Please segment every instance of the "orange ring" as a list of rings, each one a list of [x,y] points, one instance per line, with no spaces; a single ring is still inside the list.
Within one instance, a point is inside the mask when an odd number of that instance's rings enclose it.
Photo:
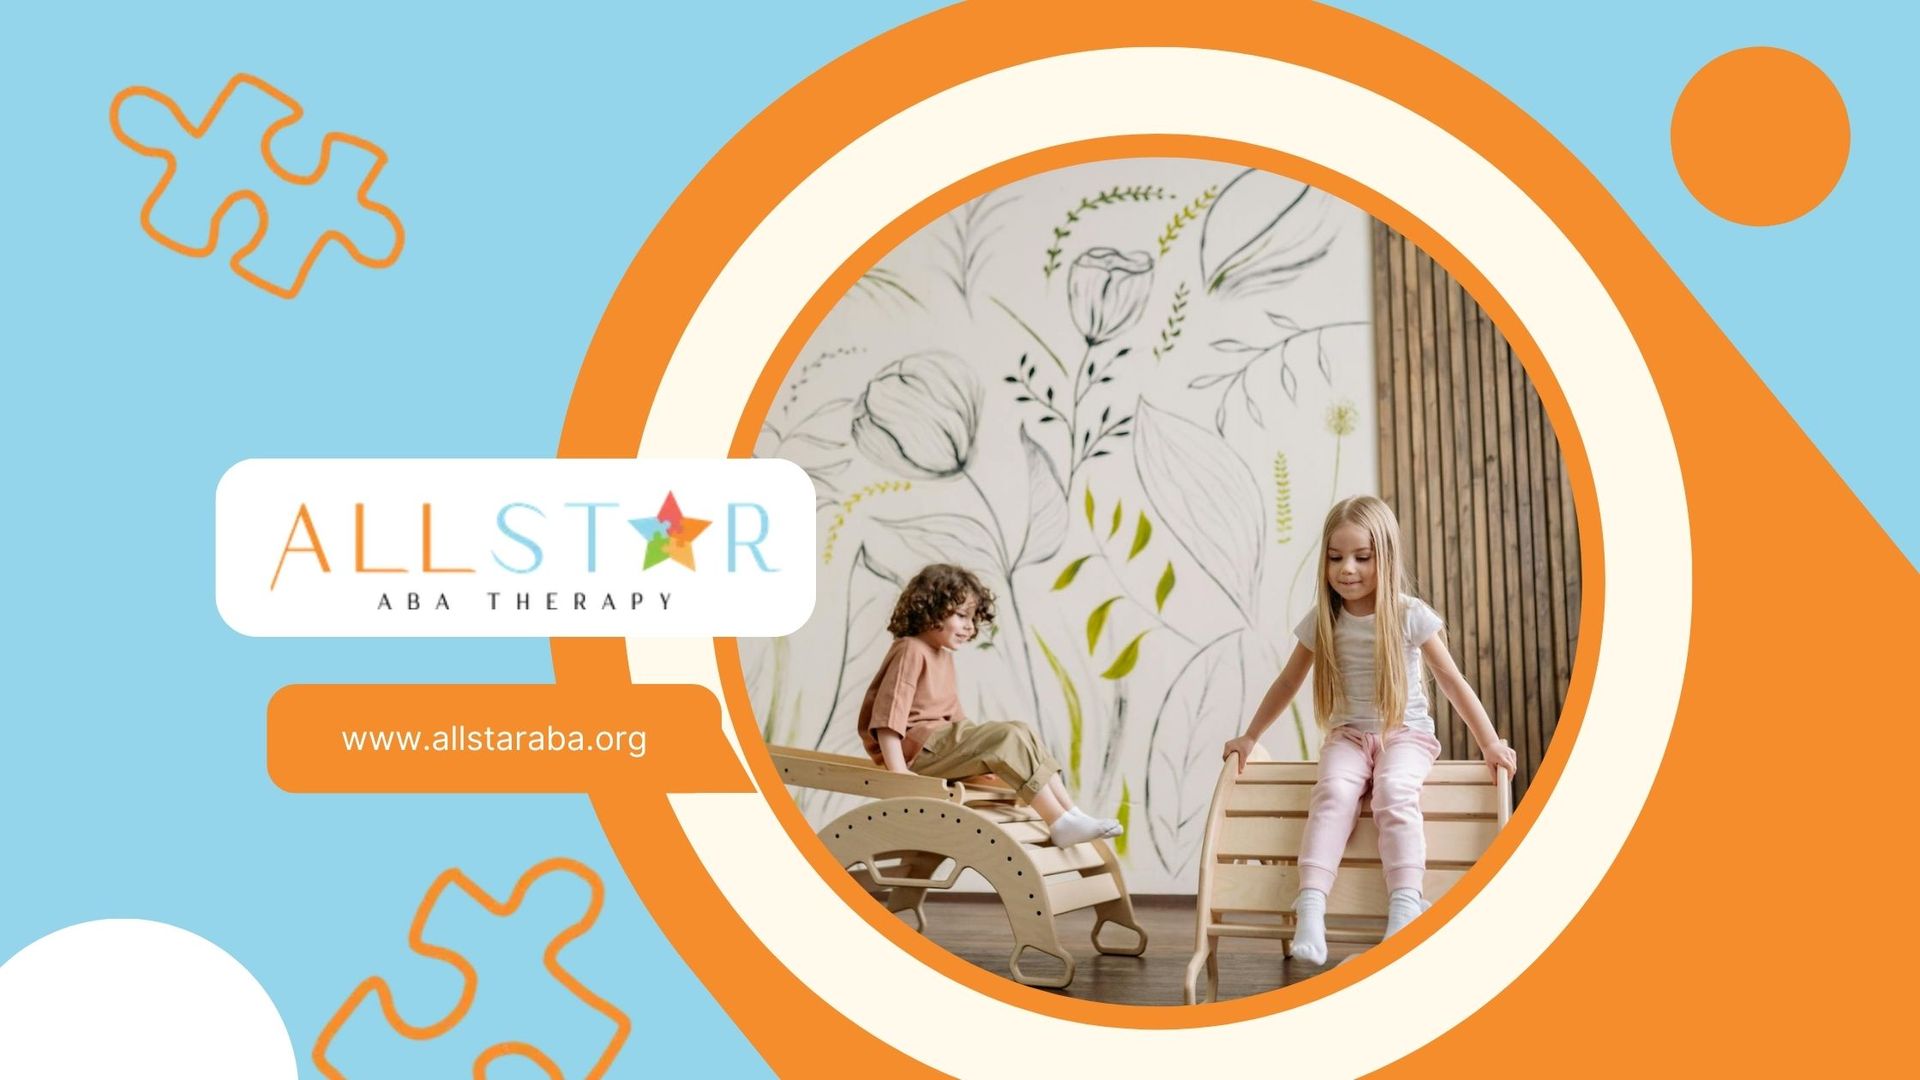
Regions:
[[[1702,351],[1731,352],[1617,205],[1567,151],[1508,101],[1443,58],[1363,20],[1318,6],[1229,3],[1203,26],[1167,26],[1163,11],[1130,2],[1104,7],[1098,25],[1080,25],[1081,13],[988,2],[929,15],[844,55],[768,108],[714,158],[664,216],[618,288],[585,359],[559,446],[562,456],[620,456],[634,453],[667,357],[710,283],[755,225],[796,185],[839,149],[895,112],[949,87],[1016,64],[1070,52],[1144,45],[1193,47],[1270,56],[1363,86],[1427,117],[1499,167],[1546,210],[1600,274],[1638,334],[1655,324]],[[777,1071],[795,1076],[868,1067],[902,1069],[907,1061],[824,1004],[772,957],[729,908],[682,835],[668,836],[646,808],[617,792],[594,792],[594,805],[620,858],[670,938]],[[868,241],[820,289],[778,347],[756,387],[732,449],[744,455],[784,371],[826,310],[880,254],[954,204],[1018,176],[1088,159],[1147,153],[1208,156],[1285,172],[1316,182],[1401,229],[1467,286],[1509,334],[1561,438],[1583,536],[1599,539],[1596,495],[1571,414],[1540,353],[1508,306],[1450,245],[1398,208],[1350,181],[1272,150],[1183,137],[1137,136],[1059,147],[1008,162],[947,188]],[[1193,1009],[1150,1009],[1057,999],[998,979],[883,921],[825,854],[788,800],[769,800],[796,842],[828,881],[901,947],[963,984],[1017,1006],[1076,1021],[1139,1028],[1192,1027],[1266,1014],[1329,994],[1417,944],[1412,934],[1374,950],[1371,959],[1275,993]],[[1576,734],[1592,689],[1604,577],[1597,542],[1582,544],[1586,599],[1563,725]],[[1456,911],[1511,852],[1559,777],[1571,740],[1560,738],[1541,766],[1542,798],[1529,799],[1480,865],[1439,907]],[[627,680],[623,642],[553,641],[556,679]],[[745,745],[757,746],[734,644],[716,642],[728,702]],[[1698,388],[1648,357],[1662,390]],[[779,785],[763,753],[748,755],[764,789]],[[1481,1029],[1479,1046],[1499,1054],[1512,1033]],[[665,875],[670,888],[644,885]]]

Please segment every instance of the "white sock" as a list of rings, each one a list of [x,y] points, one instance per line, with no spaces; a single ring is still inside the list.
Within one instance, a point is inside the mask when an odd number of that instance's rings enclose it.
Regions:
[[[1401,888],[1392,890],[1389,897],[1387,921],[1385,936],[1390,936],[1404,927],[1426,909],[1427,905],[1420,891],[1412,888]]]
[[[1096,839],[1117,837],[1125,831],[1116,819],[1096,819],[1077,808],[1068,810],[1053,822],[1050,827],[1052,841],[1056,847],[1067,847]]]
[[[1051,824],[1050,831],[1053,843],[1058,847],[1067,847],[1086,842],[1101,836],[1102,830],[1099,823],[1076,807],[1066,811]]]
[[[1308,887],[1298,893],[1293,909],[1296,916],[1296,926],[1292,944],[1292,953],[1295,958],[1317,966],[1326,963],[1327,947],[1325,939],[1325,916],[1326,892]]]

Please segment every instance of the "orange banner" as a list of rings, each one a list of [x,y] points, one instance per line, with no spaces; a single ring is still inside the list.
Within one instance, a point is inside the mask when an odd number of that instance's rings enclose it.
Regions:
[[[722,733],[719,703],[708,689],[691,685],[602,685],[592,686],[524,685],[290,685],[269,701],[267,751],[269,776],[285,791],[308,793],[584,793],[615,791],[646,795],[677,791],[750,791],[745,773]]]

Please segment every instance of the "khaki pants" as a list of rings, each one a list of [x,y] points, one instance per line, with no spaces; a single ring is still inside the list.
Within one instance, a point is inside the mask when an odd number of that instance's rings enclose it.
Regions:
[[[961,719],[937,731],[910,763],[910,770],[917,774],[945,779],[961,779],[989,772],[1016,789],[1021,800],[1030,801],[1059,771],[1059,765],[1040,743],[1032,728],[1023,723],[1003,721],[976,723]]]

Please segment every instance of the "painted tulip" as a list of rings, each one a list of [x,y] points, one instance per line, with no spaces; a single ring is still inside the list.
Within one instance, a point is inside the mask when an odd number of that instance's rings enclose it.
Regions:
[[[869,460],[894,474],[929,479],[939,479],[958,475],[967,467],[978,431],[981,411],[981,393],[969,367],[957,357],[940,351],[910,355],[884,367],[871,379],[855,405],[851,428],[852,440]]]
[[[1101,344],[1117,336],[1139,320],[1145,309],[1151,293],[1154,261],[1147,251],[1122,252],[1110,247],[1096,247],[1083,252],[1072,264],[1068,277],[1068,298],[1074,323],[1089,346]]]

